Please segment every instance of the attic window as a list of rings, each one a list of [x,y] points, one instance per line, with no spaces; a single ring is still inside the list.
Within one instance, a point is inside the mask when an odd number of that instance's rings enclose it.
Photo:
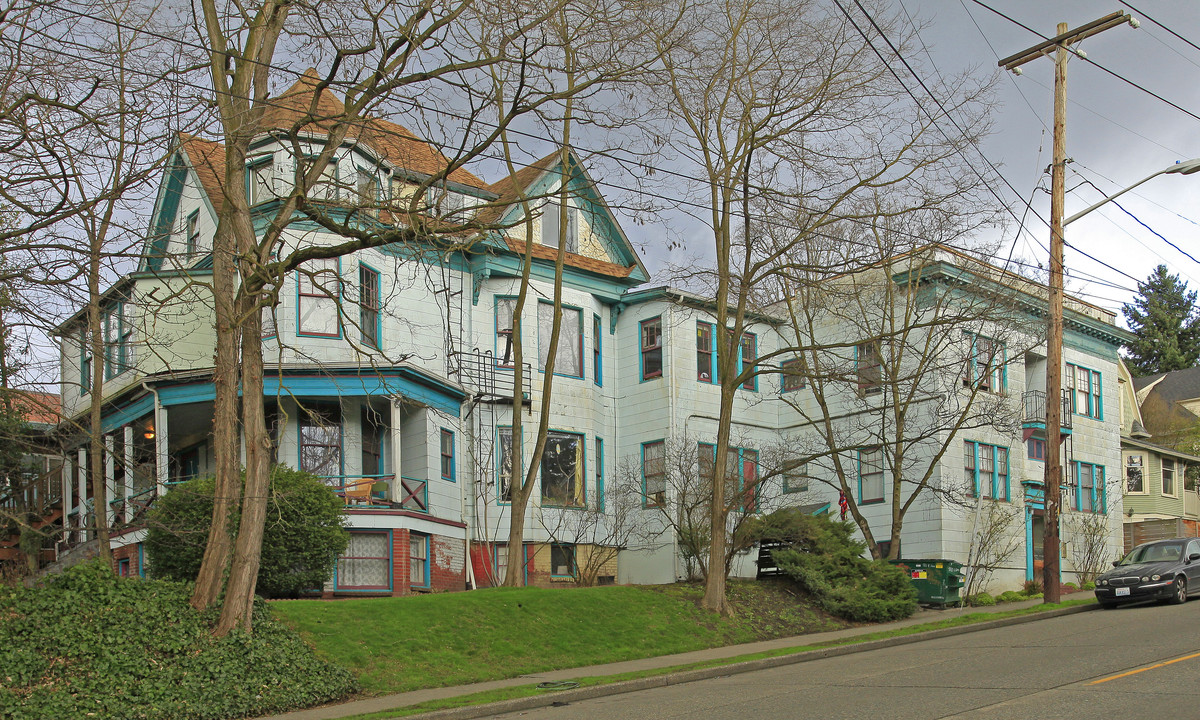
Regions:
[[[578,212],[576,208],[567,207],[567,227],[564,235],[561,224],[562,217],[560,204],[553,202],[548,202],[543,206],[541,215],[542,241],[543,246],[558,248],[560,238],[565,238],[564,248],[567,252],[578,253]]]
[[[274,179],[273,156],[267,155],[251,159],[247,165],[247,198],[250,205],[255,205],[274,198]]]
[[[440,218],[453,222],[464,222],[470,220],[474,215],[474,208],[478,203],[478,199],[461,193],[452,191],[442,187],[430,187],[426,193],[426,200],[431,213]]]

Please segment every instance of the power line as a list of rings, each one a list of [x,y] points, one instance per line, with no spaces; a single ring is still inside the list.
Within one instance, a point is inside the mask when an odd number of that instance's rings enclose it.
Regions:
[[[1200,45],[1184,37],[1163,23],[1124,0],[1119,0],[1119,2],[1153,23],[1177,38],[1195,49],[1200,50]]]

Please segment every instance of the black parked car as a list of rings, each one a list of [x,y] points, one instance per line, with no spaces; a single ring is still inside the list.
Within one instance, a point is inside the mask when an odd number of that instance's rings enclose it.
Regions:
[[[1139,545],[1121,560],[1114,562],[1114,569],[1099,576],[1096,582],[1095,594],[1100,605],[1109,609],[1121,603],[1158,600],[1180,604],[1186,602],[1191,587],[1200,588],[1200,538],[1177,538],[1172,540],[1158,541]]]

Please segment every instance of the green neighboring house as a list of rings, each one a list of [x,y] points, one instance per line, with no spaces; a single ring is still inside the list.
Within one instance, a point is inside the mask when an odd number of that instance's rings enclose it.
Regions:
[[[1200,368],[1134,379],[1122,362],[1119,379],[1122,420],[1121,446],[1124,478],[1123,493],[1123,521],[1125,550],[1148,541],[1179,536],[1200,537],[1200,494],[1197,490],[1196,473],[1200,471],[1200,456],[1167,446],[1166,442],[1191,450],[1195,449],[1189,441],[1179,442],[1190,434],[1186,419],[1190,416],[1193,433],[1200,425],[1200,419],[1186,406],[1200,399]],[[1181,397],[1190,394],[1189,388],[1196,390],[1192,397]]]

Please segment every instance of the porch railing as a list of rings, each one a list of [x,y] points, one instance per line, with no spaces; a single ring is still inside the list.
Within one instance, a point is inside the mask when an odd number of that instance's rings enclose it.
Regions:
[[[396,475],[357,475],[355,476],[322,476],[325,480],[348,505],[372,507],[393,507],[398,506],[404,509],[428,514],[428,483],[424,480],[400,476],[398,484]]]
[[[1023,418],[1023,423],[1027,426],[1033,425],[1044,426],[1046,417],[1046,409],[1047,395],[1045,391],[1026,391],[1022,396],[1024,409]],[[1073,415],[1071,401],[1071,390],[1062,390],[1060,414],[1060,427],[1065,428],[1071,428]]]

